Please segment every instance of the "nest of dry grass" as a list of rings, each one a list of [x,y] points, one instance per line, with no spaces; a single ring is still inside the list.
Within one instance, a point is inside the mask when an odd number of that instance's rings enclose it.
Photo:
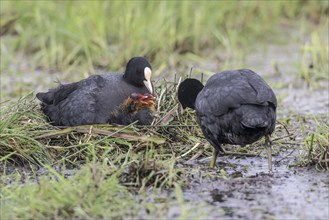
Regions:
[[[39,166],[65,164],[66,167],[77,167],[82,163],[93,161],[106,163],[114,169],[124,167],[135,176],[123,175],[129,182],[138,185],[148,185],[154,182],[168,182],[167,176],[173,172],[173,161],[181,155],[189,151],[196,142],[205,142],[201,132],[193,116],[193,112],[189,111],[184,114],[179,113],[180,109],[175,93],[177,86],[176,82],[164,82],[156,88],[157,100],[155,119],[150,126],[139,126],[132,124],[127,126],[107,125],[91,125],[71,127],[54,127],[48,123],[32,93],[16,102],[1,109],[0,135],[0,162],[21,165]],[[197,150],[189,152],[192,156],[198,151]],[[211,148],[203,154],[210,154]]]
[[[206,142],[195,120],[194,113],[189,110],[180,115],[180,107],[176,95],[178,82],[162,82],[156,89],[157,96],[156,115],[152,125],[146,126],[138,126],[134,124],[126,126],[104,125],[92,125],[62,128],[51,126],[46,120],[39,106],[32,93],[16,102],[1,108],[0,137],[0,163],[8,162],[20,165],[35,165],[40,166],[62,164],[73,167],[91,161],[106,163],[114,168],[119,168],[124,166],[139,173],[138,177],[126,175],[126,178],[138,185],[148,185],[140,181],[146,178],[152,179],[152,182],[162,181],[168,176],[172,161],[193,159],[204,156],[211,156],[212,146],[202,147]],[[328,170],[328,134],[328,127],[321,127],[322,131],[318,131],[308,146],[308,157],[302,161],[303,165],[316,164]],[[278,123],[277,132],[281,137],[273,139],[281,146],[282,138],[294,136],[285,127]]]

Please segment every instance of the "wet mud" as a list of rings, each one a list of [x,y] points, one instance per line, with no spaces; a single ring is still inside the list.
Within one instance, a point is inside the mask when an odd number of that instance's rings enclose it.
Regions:
[[[294,157],[285,158],[284,161],[276,162],[282,159],[282,157],[273,157],[274,168],[272,173],[269,173],[266,158],[255,157],[238,159],[230,158],[218,158],[217,163],[218,169],[224,169],[227,174],[227,178],[207,178],[200,181],[192,181],[190,188],[184,191],[184,198],[188,201],[206,201],[213,209],[208,213],[210,218],[241,219],[329,219],[329,176],[328,172],[319,172],[312,168],[288,168],[292,161],[294,161]],[[207,170],[209,165],[208,161],[193,165],[198,166],[202,169]]]

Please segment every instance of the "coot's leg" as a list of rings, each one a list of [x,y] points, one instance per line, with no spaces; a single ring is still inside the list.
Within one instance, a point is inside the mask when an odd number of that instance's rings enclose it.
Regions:
[[[211,162],[210,163],[210,167],[213,168],[214,168],[217,158],[220,152],[220,149],[222,148],[213,146],[214,148],[214,149]]]
[[[272,153],[271,142],[270,137],[271,136],[267,135],[265,137],[265,145],[267,152],[268,160],[268,164],[269,172],[272,172]]]

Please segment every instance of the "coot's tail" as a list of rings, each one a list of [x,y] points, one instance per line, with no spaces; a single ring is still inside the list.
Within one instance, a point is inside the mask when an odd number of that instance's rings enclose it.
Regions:
[[[47,92],[42,93],[42,92],[36,94],[36,97],[41,101],[49,105],[52,104],[56,105],[57,104],[66,98],[73,92],[77,89],[79,81],[74,83],[66,84],[59,84],[61,85],[54,89],[49,89],[49,91]]]
[[[270,106],[252,105],[242,105],[240,109],[239,109],[241,114],[242,112],[242,117],[241,124],[245,127],[250,129],[254,129],[261,130],[266,129],[273,126],[271,125],[276,122],[275,121],[275,114],[273,110],[272,110]]]
[[[48,92],[41,92],[36,94],[36,97],[42,102],[47,104],[51,104],[53,102],[54,98],[54,92],[50,91]]]

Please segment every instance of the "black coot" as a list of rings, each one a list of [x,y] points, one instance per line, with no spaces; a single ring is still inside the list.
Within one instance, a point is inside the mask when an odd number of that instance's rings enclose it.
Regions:
[[[83,80],[73,83],[61,85],[44,93],[39,93],[35,96],[42,102],[41,105],[43,111],[53,125],[62,126],[71,126],[93,124],[104,124],[110,121],[111,112],[113,111],[128,98],[131,94],[136,93],[142,94],[149,93],[153,94],[153,87],[151,81],[151,66],[145,58],[141,57],[133,57],[127,64],[124,74],[120,73],[114,73],[98,75],[93,75]]]
[[[179,85],[178,92],[178,98],[184,109],[185,107],[195,109],[198,122],[206,138],[214,148],[214,152],[210,166],[214,167],[219,152],[224,152],[221,144],[230,144],[243,145],[250,144],[265,136],[265,143],[268,154],[269,169],[271,170],[271,145],[269,137],[275,128],[277,100],[275,94],[267,83],[257,74],[251,70],[243,69],[242,70],[226,71],[216,74],[209,78],[204,87],[200,81],[193,79],[186,79]]]

